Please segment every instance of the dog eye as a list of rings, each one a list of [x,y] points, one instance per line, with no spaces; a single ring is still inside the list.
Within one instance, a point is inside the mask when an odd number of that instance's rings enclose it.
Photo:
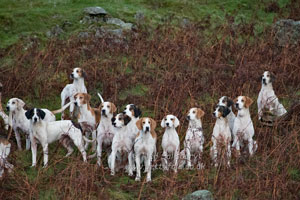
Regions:
[[[110,108],[109,104],[107,107]]]
[[[77,73],[79,73],[79,70],[76,70]]]
[[[244,102],[243,98],[241,101],[242,102]]]
[[[168,118],[163,119],[166,121],[167,119]]]
[[[197,112],[193,111],[194,114]]]
[[[120,121],[123,119],[121,118],[117,119]]]
[[[81,100],[83,97],[80,97]]]
[[[225,103],[225,100],[223,100],[222,103]]]
[[[142,123],[145,124],[145,122]]]
[[[12,104],[15,104],[15,102],[12,102]]]

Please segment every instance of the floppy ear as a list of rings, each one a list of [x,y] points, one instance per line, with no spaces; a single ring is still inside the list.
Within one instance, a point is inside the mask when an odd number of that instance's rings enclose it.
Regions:
[[[23,108],[25,104],[23,100],[19,99],[17,99],[17,102],[18,108]]]
[[[74,95],[74,99],[76,99],[79,93],[77,93]]]
[[[142,113],[141,110],[137,107],[135,105],[134,110],[134,115],[136,118],[141,116]]]
[[[203,117],[205,113],[202,109],[198,108],[197,107],[197,111],[196,115],[197,119],[199,119]]]
[[[110,112],[112,113],[116,112],[117,109],[114,103],[111,103],[111,108]]]
[[[165,117],[164,117],[161,122],[161,127],[164,128],[166,127],[165,122]]]
[[[231,112],[229,108],[228,107],[224,107],[223,110],[222,115],[224,118]]]
[[[231,107],[234,103],[232,99],[228,97],[227,104],[228,107]]]
[[[91,97],[92,96],[87,93],[84,94],[88,102],[90,102]]]
[[[25,112],[26,119],[27,118],[29,120],[32,118],[34,109],[31,109]]]
[[[150,118],[149,117],[151,124],[151,131],[154,131],[157,125],[156,121],[154,119]]]
[[[139,119],[136,123],[136,125],[139,130],[142,130],[142,119],[144,118]]]
[[[44,119],[46,114],[43,110],[39,109],[37,109],[37,112],[39,116],[40,116],[42,120]]]
[[[253,100],[249,97],[246,96],[245,99],[246,97],[245,106],[247,108],[251,107],[250,106],[253,102]]]
[[[87,76],[86,72],[82,69],[82,76],[85,80],[87,77]]]
[[[180,123],[177,117],[175,115],[174,126],[175,128],[179,126],[180,124]]]
[[[276,78],[274,74],[270,72],[270,82],[274,83],[272,82],[274,82]]]
[[[234,104],[238,101],[238,97],[234,99],[233,102]]]
[[[123,117],[124,121],[124,125],[126,126],[131,120],[131,119],[128,115],[124,115],[124,119]]]
[[[111,119],[112,124],[116,119],[114,115]]]

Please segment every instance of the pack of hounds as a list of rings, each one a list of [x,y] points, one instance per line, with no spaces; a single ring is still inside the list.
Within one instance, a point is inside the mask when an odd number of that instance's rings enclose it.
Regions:
[[[147,174],[146,181],[151,181],[151,169],[153,165],[153,160],[157,154],[156,148],[157,136],[155,130],[157,124],[155,120],[149,117],[141,117],[142,111],[135,104],[128,104],[122,113],[116,114],[117,108],[114,103],[103,100],[102,96],[98,93],[102,104],[97,108],[91,108],[90,103],[90,97],[84,84],[85,72],[80,68],[75,68],[70,76],[74,82],[65,86],[61,93],[61,108],[54,111],[38,108],[27,110],[23,108],[25,104],[20,98],[10,98],[6,106],[8,116],[2,109],[0,95],[0,114],[3,119],[9,133],[8,138],[0,140],[0,177],[4,173],[4,169],[13,170],[13,165],[8,162],[7,158],[10,152],[11,145],[8,139],[12,131],[14,132],[18,149],[22,150],[20,134],[25,134],[26,142],[26,150],[32,149],[32,167],[37,165],[37,145],[41,144],[43,152],[43,158],[44,168],[48,163],[48,145],[58,140],[67,151],[66,156],[71,156],[74,144],[81,154],[84,162],[97,156],[97,165],[102,166],[102,154],[105,150],[109,156],[107,161],[112,175],[121,169],[126,171],[131,177],[136,170],[136,181],[140,181],[142,163]],[[214,166],[224,165],[230,167],[231,152],[232,148],[236,150],[238,157],[243,146],[250,157],[254,154],[258,146],[257,142],[253,139],[255,132],[249,109],[253,101],[249,96],[239,96],[233,100],[226,96],[222,96],[219,100],[212,115],[216,118],[211,139],[212,143],[210,153]],[[202,118],[205,114],[201,108],[191,108],[185,116],[189,123],[184,142],[184,148],[180,152],[180,141],[176,129],[180,124],[178,118],[171,114],[165,116],[161,121],[161,126],[164,130],[161,144],[162,148],[161,165],[163,170],[173,169],[176,174],[177,169],[199,167],[204,167],[201,160],[203,152],[203,147],[205,140],[202,125]],[[267,71],[262,74],[261,80],[262,86],[257,100],[259,120],[262,118],[263,111],[267,110],[276,116],[281,116],[287,112],[276,96],[272,87],[273,75]],[[63,111],[69,107],[69,114],[78,121],[68,120]],[[57,122],[55,117],[56,113],[62,113],[62,119]],[[90,143],[93,154],[87,156],[86,152]],[[232,110],[233,106],[238,110],[236,115]]]

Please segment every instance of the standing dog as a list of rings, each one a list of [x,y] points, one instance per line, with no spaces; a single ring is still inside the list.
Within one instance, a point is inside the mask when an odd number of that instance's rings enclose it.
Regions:
[[[218,105],[228,107],[230,111],[231,112],[227,115],[226,119],[227,118],[229,125],[231,133],[231,137],[233,138],[233,131],[234,121],[236,117],[234,113],[232,111],[232,107],[234,103],[232,99],[226,96],[224,96],[219,99]]]
[[[227,165],[230,166],[231,151],[230,146],[231,148],[230,140],[231,142],[231,133],[229,124],[227,116],[231,111],[227,106],[223,106],[217,105],[217,106],[213,114],[216,118],[216,122],[214,128],[213,127],[212,141],[213,145],[211,148],[211,155],[216,167],[217,167],[219,163],[218,160],[218,151],[221,152],[221,149],[223,145],[226,149]]]
[[[177,173],[178,161],[180,145],[179,137],[177,133],[176,129],[180,124],[180,123],[177,117],[173,115],[167,115],[162,119],[161,123],[161,127],[166,129],[165,130],[162,140],[162,146],[163,150],[162,159],[162,164],[163,170],[167,170],[169,169],[168,162],[168,154],[172,154],[174,158],[173,169],[174,167],[174,172]]]
[[[157,136],[155,131],[156,125],[156,121],[151,118],[145,118],[147,117],[139,119],[136,123],[137,128],[138,127],[139,131],[137,136],[135,140],[134,147],[136,166],[136,172],[137,172],[135,180],[140,182],[141,175],[141,171],[140,167],[141,161],[144,162],[145,168],[146,173],[147,171],[147,182],[151,181],[151,165],[153,153],[155,153],[156,149],[156,144]]]
[[[257,100],[259,121],[260,120],[261,120],[263,113],[263,109],[266,109],[270,111],[273,115],[277,116],[281,116],[285,114],[287,112],[283,105],[280,103],[277,97],[274,92],[272,84],[274,80],[274,76],[269,71],[265,71],[262,76],[261,83],[262,81],[262,86]]]
[[[87,93],[87,90],[84,83],[84,79],[86,78],[86,74],[84,70],[80,68],[74,68],[72,74],[71,72],[70,78],[73,79],[73,83],[71,84],[67,84],[63,89],[61,93],[61,106],[63,107],[66,103],[67,100],[74,101],[74,95],[77,93]],[[72,118],[74,110],[74,106],[72,103],[70,106],[70,112]],[[64,119],[64,112],[62,115],[62,119]]]
[[[66,139],[63,137],[68,137],[77,147],[81,153],[83,158],[84,162],[87,162],[85,149],[84,148],[84,140],[87,142],[93,142],[82,136],[81,130],[74,125],[72,121],[68,120],[54,121],[50,122],[44,121],[47,114],[41,109],[34,108],[30,110],[25,113],[27,119],[31,121],[32,137],[32,149],[33,155],[32,153],[33,161],[32,166],[36,166],[37,146],[37,140],[42,145],[44,157],[44,167],[46,167],[48,163],[48,144],[49,144],[61,139]],[[73,148],[70,146],[70,142],[63,142],[64,147],[68,150],[67,157],[73,152]]]
[[[187,168],[191,168],[192,167],[191,156],[193,156],[193,165],[196,164],[200,169],[201,165],[201,158],[203,151],[203,145],[205,140],[204,138],[202,124],[201,118],[205,115],[204,111],[199,108],[191,108],[188,113],[186,118],[189,122],[188,129],[187,128],[184,144],[184,149],[180,154],[180,159],[179,168],[183,168],[183,167],[187,162]]]
[[[234,127],[233,131],[234,139],[232,146],[236,148],[238,155],[240,155],[240,147],[243,146],[243,142],[246,141],[248,142],[248,150],[251,157],[256,150],[257,148],[257,142],[253,140],[254,132],[254,128],[253,123],[251,119],[249,108],[253,101],[251,98],[244,96],[240,96],[235,99],[235,104],[236,108],[238,111],[237,116],[234,123]]]
[[[131,118],[125,114],[121,113],[116,115],[116,116],[112,118],[112,123],[115,129],[114,132],[115,134],[113,138],[112,145],[112,151],[108,159],[109,166],[111,170],[111,175],[115,175],[116,167],[116,163],[118,168],[120,168],[121,162],[125,159],[123,158],[127,157],[128,165],[128,172],[129,176],[133,176],[133,142],[128,131],[128,127],[127,126],[128,124],[131,120]]]
[[[5,138],[0,138],[0,178],[1,178],[4,172],[4,170],[5,168],[9,170],[10,171],[12,170],[14,166],[7,161],[7,158],[10,152],[11,145],[8,140],[4,139]]]

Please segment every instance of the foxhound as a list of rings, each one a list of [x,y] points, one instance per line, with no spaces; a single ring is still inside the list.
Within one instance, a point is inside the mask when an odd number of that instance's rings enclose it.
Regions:
[[[8,169],[10,173],[14,166],[7,161],[8,156],[10,152],[11,145],[7,139],[1,138],[0,139],[0,179],[3,175],[4,171],[4,169]]]
[[[32,133],[32,143],[33,161],[32,166],[36,166],[37,146],[37,141],[42,145],[44,157],[44,167],[46,167],[48,163],[48,144],[52,143],[58,140],[64,140],[62,143],[64,147],[68,150],[67,156],[72,155],[73,149],[70,144],[71,143],[66,141],[66,137],[71,140],[77,147],[81,153],[83,158],[84,162],[87,162],[86,153],[84,147],[84,141],[89,142],[94,142],[89,140],[83,136],[81,130],[70,120],[53,121],[51,122],[45,121],[46,115],[48,114],[41,109],[35,108],[25,112],[25,116],[30,122]]]
[[[269,72],[270,71],[265,71],[262,76],[261,82],[262,84],[257,101],[258,109],[258,116],[260,121],[263,115],[263,110],[266,109],[272,113],[274,115],[278,117],[283,115],[287,112],[283,105],[280,103],[277,97],[274,92],[272,84],[274,80],[274,75]]]
[[[230,166],[231,150],[231,143],[230,145],[231,139],[231,133],[229,123],[227,116],[230,114],[231,110],[226,106],[217,105],[215,110],[213,113],[214,117],[216,117],[216,122],[214,126],[211,140],[213,144],[211,148],[211,156],[214,162],[216,168],[219,164],[218,157],[221,155],[217,153],[221,153],[221,150],[223,146],[225,149],[227,160],[227,166]]]
[[[20,134],[21,132],[25,134],[26,134],[26,149],[27,151],[30,147],[30,129],[31,131],[30,125],[30,121],[26,118],[25,114],[26,110],[23,108],[25,104],[21,99],[15,98],[11,98],[8,102],[6,108],[9,113],[8,118],[8,123],[12,128],[14,131],[17,143],[18,149],[22,151]],[[55,116],[54,114],[60,113],[65,109],[72,103],[70,102],[60,109],[55,111],[51,111],[47,109],[42,109],[46,114],[45,113],[45,118],[44,120],[49,122],[51,121],[55,121]]]
[[[181,169],[186,165],[187,168],[190,169],[192,168],[191,155],[194,159],[193,160],[193,165],[196,164],[199,169],[202,167],[201,159],[203,151],[203,145],[205,140],[204,137],[203,132],[202,123],[201,119],[204,115],[205,114],[203,110],[199,108],[191,108],[187,114],[186,118],[189,122],[188,129],[187,128],[184,144],[184,148],[180,154],[179,168]]]
[[[90,105],[90,101],[91,97],[89,94],[85,93],[76,93],[74,97],[75,102],[75,106],[79,108],[77,118],[82,128],[84,133],[87,134],[92,133],[92,136],[93,140],[96,140],[97,134],[97,128],[100,121],[101,116],[101,112],[99,108],[92,108]],[[96,149],[96,142],[94,142],[92,148],[94,152]],[[88,144],[88,143],[86,143],[85,147],[87,150]]]
[[[173,168],[175,173],[177,173],[178,161],[180,144],[179,137],[177,133],[176,129],[180,124],[180,123],[177,117],[173,115],[167,115],[162,119],[161,123],[161,127],[166,129],[165,130],[162,140],[162,146],[163,150],[162,159],[162,166],[164,171],[169,170],[168,161],[168,154],[169,154],[173,155],[174,159]]]
[[[80,68],[74,68],[72,73],[70,74],[70,78],[73,79],[73,83],[71,84],[67,84],[63,89],[61,93],[61,106],[63,107],[66,103],[67,100],[72,101],[74,101],[74,95],[77,93],[87,93],[87,91],[86,87],[84,83],[84,79],[86,78],[86,74],[84,70]],[[74,110],[74,106],[72,103],[70,106],[70,112],[72,118]],[[63,120],[65,117],[64,112],[61,117],[62,117]]]
[[[146,181],[148,182],[151,181],[151,166],[153,153],[155,153],[156,149],[156,144],[157,136],[155,131],[156,125],[156,121],[151,118],[147,118],[146,117],[139,119],[136,123],[137,128],[138,126],[139,131],[135,140],[134,147],[135,158],[136,166],[136,176],[135,180],[140,182],[141,176],[141,169],[140,164],[144,162],[145,168],[146,173],[147,171],[147,177]]]
[[[243,142],[246,141],[248,142],[248,150],[251,157],[256,150],[257,148],[257,143],[253,139],[254,133],[254,128],[253,123],[251,119],[249,108],[253,101],[252,99],[246,96],[240,96],[235,99],[235,106],[238,111],[236,118],[234,122],[234,127],[233,131],[234,139],[232,146],[236,148],[238,155],[240,155],[240,147],[243,146]]]
[[[100,167],[101,163],[101,156],[103,147],[108,150],[109,155],[110,154],[111,146],[114,136],[114,129],[111,121],[114,113],[117,111],[116,105],[110,102],[103,102],[100,106],[101,114],[101,118],[100,123],[97,129],[97,163]]]
[[[232,110],[232,107],[234,103],[232,99],[226,96],[224,96],[219,99],[218,105],[228,107],[230,111],[230,113],[228,114],[226,118],[227,118],[229,125],[231,133],[231,138],[233,138],[233,129],[235,117],[236,117]]]
[[[136,123],[139,119],[142,113],[141,111],[136,105],[132,104],[128,104],[123,112],[123,114],[125,114],[131,118],[131,120],[127,126],[128,128],[128,133],[130,134],[130,138],[132,139],[133,142],[135,140],[136,136],[139,131],[136,125]]]
[[[128,172],[129,176],[133,176],[133,142],[131,138],[130,137],[128,130],[128,124],[131,120],[131,118],[127,115],[122,113],[118,113],[115,117],[112,118],[112,124],[114,127],[114,135],[112,143],[112,151],[109,157],[108,158],[108,163],[111,170],[111,175],[115,175],[116,167],[119,168],[124,160],[129,162],[128,163]]]

